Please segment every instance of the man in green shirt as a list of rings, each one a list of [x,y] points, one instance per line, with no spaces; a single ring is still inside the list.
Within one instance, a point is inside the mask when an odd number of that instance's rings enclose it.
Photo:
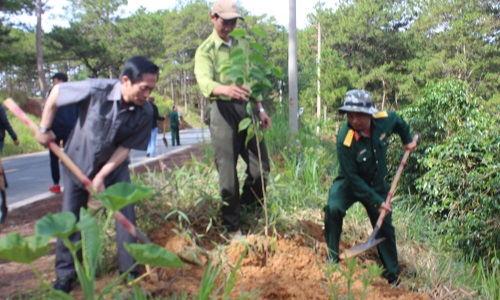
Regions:
[[[233,84],[230,78],[221,72],[235,46],[243,42],[229,36],[235,27],[238,19],[243,20],[236,2],[232,0],[216,0],[213,5],[210,19],[214,26],[213,32],[199,47],[196,52],[194,70],[198,84],[204,96],[211,101],[210,122],[210,129],[214,150],[215,161],[219,174],[219,186],[222,200],[228,204],[222,207],[222,215],[223,223],[232,236],[240,236],[240,219],[241,205],[252,205],[262,198],[265,187],[262,183],[258,155],[259,149],[262,159],[262,168],[264,172],[264,179],[269,171],[269,160],[264,140],[258,144],[254,138],[245,146],[246,132],[238,132],[239,121],[247,117],[246,109],[251,91],[246,86]],[[236,167],[238,156],[241,156],[247,165],[247,177],[245,181],[241,198],[239,192],[239,185]],[[263,107],[261,102],[257,100],[256,105],[257,110],[253,113],[257,115],[264,129],[270,128],[270,120]]]
[[[386,210],[387,214],[382,225],[377,238],[386,237],[385,241],[377,246],[379,254],[386,271],[384,275],[390,284],[397,285],[399,281],[398,262],[394,228],[392,224],[391,206],[384,203],[390,187],[385,180],[387,173],[386,153],[389,135],[396,132],[400,137],[404,145],[404,149],[412,151],[416,148],[416,141],[412,140],[409,126],[393,111],[379,111],[372,106],[371,97],[367,91],[361,90],[352,90],[347,92],[344,104],[339,110],[340,114],[347,113],[347,121],[339,132],[336,146],[339,164],[339,172],[330,189],[327,204],[324,208],[325,216],[325,236],[329,252],[329,261],[337,262],[339,257],[339,245],[343,221],[347,211],[356,201],[360,201],[367,211],[373,227],[374,226],[382,210]]]
[[[170,124],[171,132],[172,146],[175,146],[177,140],[177,145],[180,146],[180,140],[179,129],[180,123],[177,105],[173,105],[172,110],[170,114]]]

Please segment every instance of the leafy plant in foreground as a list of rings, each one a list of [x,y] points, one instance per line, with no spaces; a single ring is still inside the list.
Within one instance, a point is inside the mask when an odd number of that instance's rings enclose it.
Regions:
[[[328,291],[330,299],[365,299],[369,293],[368,289],[375,279],[383,273],[383,269],[377,264],[372,264],[372,265],[365,263],[358,265],[358,258],[354,258],[346,261],[346,266],[345,270],[341,266],[341,264],[337,263],[329,264],[326,269],[326,276],[329,286],[326,287]],[[362,287],[358,294],[353,286],[357,281],[361,281]],[[346,293],[345,297],[341,297],[341,290],[344,286],[346,289]],[[338,273],[342,276],[334,280],[333,273]],[[367,272],[361,271],[366,268]]]
[[[107,188],[105,192],[97,195],[109,212],[104,226],[101,230],[96,220],[86,209],[82,208],[80,212],[80,219],[77,223],[76,217],[71,212],[63,212],[55,214],[48,214],[35,223],[35,235],[25,238],[16,233],[12,233],[0,240],[0,259],[22,263],[30,265],[37,278],[48,291],[49,296],[53,299],[73,299],[70,295],[54,290],[43,279],[34,267],[33,262],[49,252],[51,248],[48,244],[51,239],[55,237],[61,239],[66,247],[70,250],[73,257],[77,274],[85,299],[102,299],[116,287],[119,281],[123,280],[128,272],[126,272],[109,284],[96,296],[95,291],[95,278],[98,260],[102,252],[104,235],[110,224],[114,212],[128,205],[147,197],[152,193],[151,189],[138,186],[128,183],[118,183]],[[174,254],[155,244],[130,244],[125,246],[126,250],[136,259],[136,263],[132,268],[139,264],[151,265],[165,267],[181,267],[185,264]],[[82,237],[81,241],[73,244],[68,238],[75,232],[80,232]],[[77,254],[78,250],[82,251],[82,262],[79,261]]]

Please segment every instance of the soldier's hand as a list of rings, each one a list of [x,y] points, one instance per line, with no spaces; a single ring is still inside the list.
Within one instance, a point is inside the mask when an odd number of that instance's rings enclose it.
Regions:
[[[413,141],[405,145],[404,146],[404,150],[407,151],[413,152],[416,148],[418,139],[418,135],[415,135]]]
[[[16,139],[14,142],[15,146],[19,146],[19,140]]]
[[[385,201],[384,204],[383,202],[379,208],[379,210],[380,214],[383,210],[385,210],[387,214],[391,212],[392,212],[392,210],[390,204],[388,205]]]

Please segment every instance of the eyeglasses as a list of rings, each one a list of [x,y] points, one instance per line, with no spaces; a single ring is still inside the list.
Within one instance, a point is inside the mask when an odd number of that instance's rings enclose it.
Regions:
[[[221,18],[222,20],[222,22],[224,26],[231,26],[229,25],[233,26],[236,25],[237,21],[237,18],[232,19],[228,19],[228,20],[222,18],[217,14],[215,14],[216,19],[217,18]]]

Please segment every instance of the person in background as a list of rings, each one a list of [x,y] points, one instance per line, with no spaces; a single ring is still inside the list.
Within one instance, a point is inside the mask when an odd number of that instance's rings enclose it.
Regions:
[[[156,149],[156,144],[158,132],[158,128],[157,121],[161,121],[165,120],[165,118],[159,115],[158,107],[155,104],[155,98],[150,96],[149,101],[149,102],[152,106],[153,110],[152,127],[151,134],[151,138],[149,142],[146,156],[151,157],[155,157]]]
[[[170,114],[170,124],[171,132],[172,146],[175,146],[177,141],[177,145],[180,146],[180,136],[179,132],[180,120],[178,112],[178,108],[177,105],[173,105],[172,110]]]
[[[17,136],[10,123],[8,120],[4,107],[0,104],[0,157],[2,153],[4,145],[5,137],[5,131],[7,131],[11,137],[14,143],[14,145],[18,146],[19,145],[19,141]],[[5,186],[7,189],[8,185],[7,180],[2,168]]]
[[[4,145],[5,137],[5,131],[7,131],[11,137],[15,145],[17,146],[19,145],[19,141],[17,136],[10,123],[7,117],[4,107],[0,105],[0,153],[2,153]]]
[[[256,139],[252,139],[246,144],[247,131],[239,132],[238,127],[241,120],[248,117],[246,108],[250,97],[250,89],[242,85],[233,84],[230,77],[220,72],[224,66],[224,62],[228,60],[234,47],[246,42],[230,36],[239,19],[243,20],[236,1],[232,0],[216,0],[213,5],[210,19],[213,25],[213,32],[198,48],[195,55],[195,63],[194,72],[200,89],[204,96],[211,101],[210,122],[210,130],[216,166],[219,173],[219,190],[222,200],[228,204],[222,206],[222,221],[231,238],[237,238],[242,235],[241,228],[241,212],[242,208],[253,210],[258,207],[258,201],[263,198],[266,187],[266,177],[270,170],[267,150],[264,140],[257,143]],[[256,99],[256,111],[252,112],[261,122],[264,129],[270,128],[270,119],[266,113],[259,99]],[[237,170],[237,162],[240,155],[247,165],[246,176],[241,197]],[[259,161],[259,151],[261,155],[261,161]]]
[[[391,206],[385,203],[390,187],[385,180],[388,172],[386,158],[388,140],[391,134],[397,133],[402,140],[404,150],[413,151],[417,145],[410,134],[410,129],[406,122],[393,111],[379,111],[373,107],[369,92],[362,90],[349,90],[346,95],[344,105],[338,109],[340,114],[347,114],[347,121],[340,130],[336,144],[339,167],[339,172],[330,189],[327,204],[324,208],[325,237],[328,248],[328,258],[330,262],[336,263],[339,259],[339,245],[343,222],[346,212],[356,201],[360,201],[367,211],[372,227],[376,223],[381,211],[386,210],[387,214],[381,227],[377,238],[386,238],[377,247],[380,257],[385,268],[385,277],[391,285],[399,285],[399,271],[395,232],[392,222]]]
[[[120,182],[130,182],[129,155],[131,149],[145,151],[150,139],[153,111],[151,105],[146,103],[158,80],[159,68],[146,57],[136,56],[127,60],[119,79],[88,79],[84,81],[62,83],[55,86],[47,99],[42,115],[39,130],[35,137],[40,144],[46,147],[54,137],[50,131],[58,106],[78,105],[79,113],[76,125],[65,147],[65,152],[69,157],[92,182],[91,187],[100,194],[110,185]],[[78,220],[81,208],[87,208],[89,193],[83,184],[67,167],[63,167],[64,174],[63,179],[64,186],[62,211],[73,213]],[[55,269],[57,278],[53,288],[69,294],[76,282],[76,270],[71,252],[65,247],[62,241],[58,239],[56,247]],[[116,223],[117,254],[120,273],[130,272],[131,277],[138,277],[138,268],[130,270],[135,264],[135,259],[124,249],[124,244],[135,243],[136,239],[117,221]],[[135,226],[135,212],[133,204],[119,210]],[[81,240],[81,235],[77,232],[69,237],[74,244]]]
[[[55,143],[60,146],[64,146],[69,138],[70,134],[74,127],[78,116],[78,108],[74,105],[69,105],[58,108],[51,128],[55,136]],[[49,189],[52,193],[61,194],[60,177],[59,158],[51,151],[49,151],[51,172],[53,184]],[[53,85],[51,89],[60,83],[69,81],[66,74],[59,72],[52,76]]]

